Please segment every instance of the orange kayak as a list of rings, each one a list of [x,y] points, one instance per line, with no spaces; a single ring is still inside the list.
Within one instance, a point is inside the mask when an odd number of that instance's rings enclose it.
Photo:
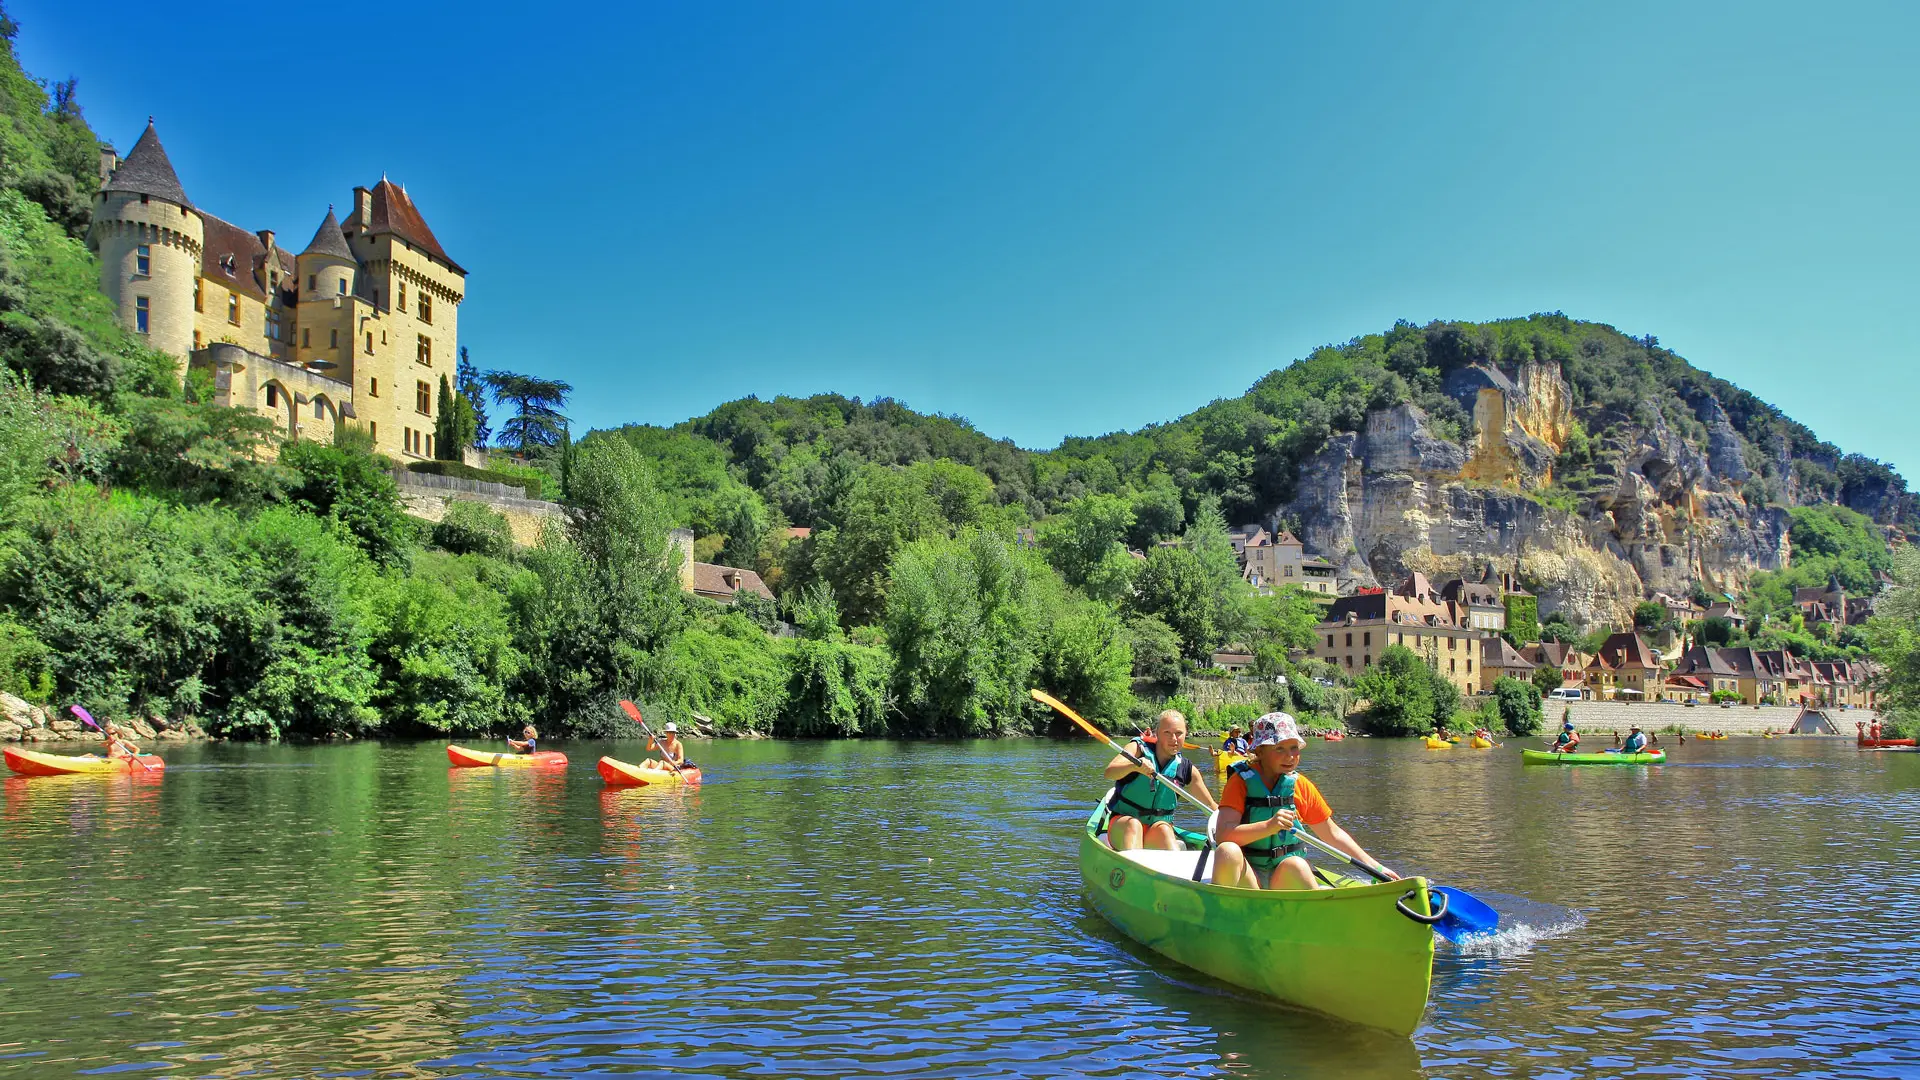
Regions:
[[[671,770],[650,769],[603,756],[598,760],[597,769],[607,784],[618,786],[650,786],[695,785],[701,783],[701,773],[697,766],[684,767],[677,773]]]
[[[90,754],[81,756],[64,756],[8,747],[4,751],[5,764],[14,772],[25,776],[98,775],[156,772],[164,768],[164,761],[157,755],[142,755],[137,758],[105,758]]]
[[[530,754],[502,753],[477,751],[454,745],[447,745],[446,752],[452,765],[458,767],[540,767],[564,766],[568,763],[565,754],[557,751],[541,751]]]

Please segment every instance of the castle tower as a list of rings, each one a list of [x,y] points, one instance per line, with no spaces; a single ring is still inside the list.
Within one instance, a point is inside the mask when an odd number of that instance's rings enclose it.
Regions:
[[[193,347],[195,290],[204,246],[203,223],[184,191],[150,120],[148,126],[126,158],[120,162],[95,198],[87,245],[101,258],[101,290],[114,304],[124,327],[144,337],[152,347],[180,358],[184,363]]]
[[[296,364],[351,384],[355,351],[353,345],[356,299],[359,295],[361,268],[348,246],[331,205],[310,243],[296,258],[298,300],[298,333],[295,352]]]

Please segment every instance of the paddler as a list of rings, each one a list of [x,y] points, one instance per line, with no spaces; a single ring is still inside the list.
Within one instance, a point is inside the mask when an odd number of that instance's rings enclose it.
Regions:
[[[1222,743],[1221,753],[1243,753],[1240,728],[1236,726],[1230,728]]]
[[[1158,715],[1154,732],[1138,736],[1127,745],[1128,754],[1112,758],[1103,774],[1114,783],[1107,837],[1109,845],[1116,851],[1150,848],[1178,851],[1184,846],[1170,823],[1179,798],[1149,775],[1149,768],[1188,791],[1210,809],[1218,808],[1201,774],[1179,752],[1185,741],[1187,722],[1182,712],[1167,709]]]
[[[1579,746],[1580,738],[1571,719],[1567,718],[1563,722],[1562,730],[1558,733],[1551,752],[1557,753],[1572,752]]]
[[[1379,865],[1333,818],[1331,808],[1314,784],[1297,771],[1305,741],[1294,718],[1285,713],[1268,713],[1254,722],[1251,732],[1252,761],[1233,764],[1221,798],[1215,833],[1219,845],[1215,858],[1213,882],[1238,888],[1323,889],[1303,855],[1303,842],[1291,836],[1295,824],[1304,824],[1319,838],[1365,864]],[[1400,877],[1393,870],[1379,867],[1390,878]]]
[[[538,736],[536,728],[530,723],[523,727],[523,740],[508,739],[509,746],[518,754],[525,755],[535,753]]]
[[[109,722],[104,730],[105,740],[105,756],[110,759],[139,757],[141,753],[140,747],[127,738],[124,730],[114,723]]]
[[[1621,752],[1625,754],[1636,754],[1646,752],[1647,746],[1647,739],[1638,725],[1633,725],[1628,735],[1621,746]]]
[[[648,751],[659,750],[663,759],[650,759],[641,765],[646,768],[676,771],[676,767],[682,770],[694,767],[691,762],[687,761],[684,748],[677,736],[677,724],[669,721],[664,727],[661,738],[649,737]]]

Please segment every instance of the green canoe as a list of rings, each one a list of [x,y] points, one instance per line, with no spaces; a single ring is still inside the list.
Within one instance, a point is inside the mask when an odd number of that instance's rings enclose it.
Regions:
[[[1365,885],[1336,877],[1340,887],[1312,892],[1248,890],[1192,881],[1198,850],[1114,852],[1100,837],[1108,812],[1104,799],[1089,819],[1079,847],[1081,871],[1091,904],[1122,933],[1182,965],[1297,1007],[1408,1036],[1421,1020],[1430,986],[1435,937],[1431,926],[1413,916],[1432,915],[1425,878]]]
[[[1523,749],[1521,753],[1524,764],[1585,765],[1614,765],[1659,764],[1665,761],[1665,751],[1632,754],[1616,753],[1560,753]]]

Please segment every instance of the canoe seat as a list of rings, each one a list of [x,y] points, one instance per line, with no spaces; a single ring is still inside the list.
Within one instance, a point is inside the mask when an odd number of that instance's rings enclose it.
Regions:
[[[1195,860],[1199,853],[1195,851],[1170,851],[1154,849],[1137,849],[1119,853],[1126,859],[1158,872],[1190,880],[1195,867]],[[1201,880],[1211,883],[1214,857],[1208,853],[1206,870]]]

